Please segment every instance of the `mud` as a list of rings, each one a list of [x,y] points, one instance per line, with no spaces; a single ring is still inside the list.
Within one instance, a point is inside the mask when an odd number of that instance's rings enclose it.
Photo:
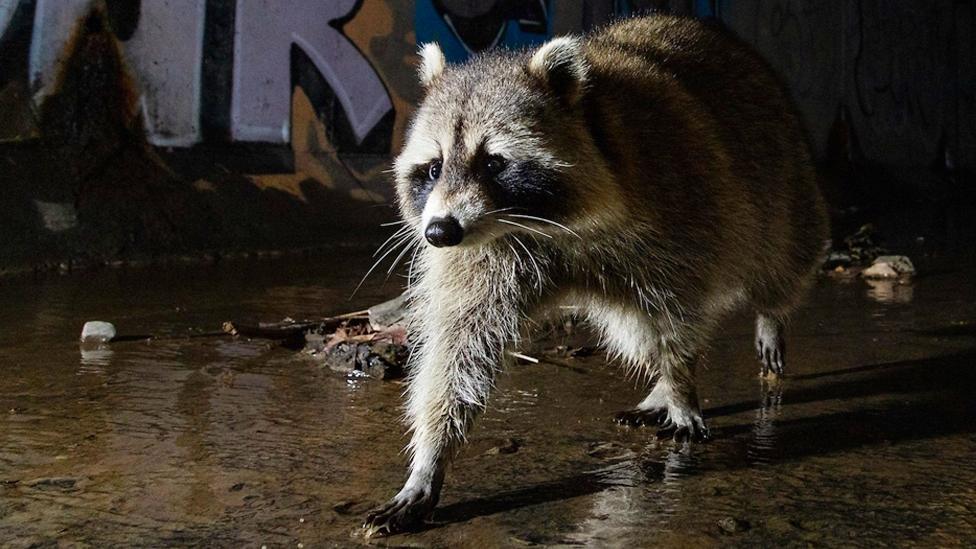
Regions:
[[[611,422],[612,413],[639,402],[642,390],[600,355],[564,359],[564,364],[517,364],[504,374],[490,407],[449,476],[440,508],[426,531],[367,543],[358,534],[364,511],[394,494],[405,474],[398,383],[341,376],[302,354],[259,341],[187,336],[216,330],[228,318],[314,317],[355,310],[395,295],[400,281],[368,284],[352,302],[346,298],[369,260],[363,257],[233,263],[205,267],[106,271],[88,276],[2,281],[0,301],[0,546],[25,547],[37,544],[315,547],[365,544],[438,547],[551,545],[634,546],[966,546],[976,539],[976,407],[972,398],[976,384],[976,267],[925,266],[911,283],[822,279],[790,329],[788,376],[776,383],[761,383],[752,349],[751,320],[745,316],[730,319],[703,362],[700,391],[715,439],[707,444],[683,445],[657,440],[652,429],[626,429]],[[123,334],[152,334],[172,338],[118,343],[104,349],[80,350],[76,340],[84,321],[112,320]]]

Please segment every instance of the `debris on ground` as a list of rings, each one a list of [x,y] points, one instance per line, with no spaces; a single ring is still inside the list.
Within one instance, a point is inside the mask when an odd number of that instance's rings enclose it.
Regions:
[[[363,375],[378,379],[395,379],[403,377],[407,351],[405,321],[405,297],[401,296],[365,310],[315,320],[295,320],[288,317],[280,322],[264,323],[251,323],[228,321],[223,324],[224,332],[236,336],[274,340],[289,348],[301,349],[304,353],[316,359],[331,370],[349,375]]]
[[[866,224],[853,234],[844,238],[843,246],[830,250],[822,268],[830,274],[843,277],[861,276],[867,279],[879,280],[906,279],[915,273],[915,268],[908,256],[898,255],[890,255],[879,243],[879,237],[873,225]]]
[[[887,279],[912,276],[915,272],[914,266],[908,257],[900,255],[885,255],[875,258],[871,266],[864,270],[861,274],[864,278]]]
[[[823,266],[824,270],[839,274],[856,274],[859,270],[868,265],[876,258],[885,254],[886,250],[878,244],[880,238],[873,224],[864,224],[855,233],[844,238],[843,245],[829,251]]]
[[[748,521],[729,516],[719,520],[718,525],[722,532],[728,534],[733,534],[747,531],[752,527]]]
[[[544,356],[552,358],[570,358],[585,357],[593,355],[597,351],[597,347],[591,346],[577,346],[557,345],[557,346],[545,349],[541,352]]]
[[[500,442],[485,452],[486,455],[512,454],[517,452],[521,448],[522,444],[520,440],[512,438],[508,438]]]
[[[324,366],[335,372],[387,380],[402,378],[405,374],[405,366],[408,353],[405,319],[407,310],[406,295],[401,295],[393,299],[363,310],[325,318],[305,320],[286,318],[279,322],[252,322],[228,321],[223,323],[223,333],[241,337],[273,340],[286,347],[301,351],[319,361]],[[508,351],[508,355],[523,364],[549,364],[576,370],[569,359],[588,356],[595,352],[596,347],[586,346],[560,345],[531,353],[518,349]],[[573,333],[575,324],[572,319],[561,318],[559,322],[545,325],[552,331],[565,335]]]
[[[250,338],[267,339],[283,342],[286,346],[296,343],[304,343],[306,333],[327,333],[332,332],[344,325],[364,323],[368,324],[369,320],[368,311],[364,310],[320,319],[296,321],[290,318],[286,318],[279,322],[265,322],[251,323],[236,321],[230,321],[224,322],[222,328],[225,333],[232,335]]]
[[[29,487],[39,489],[66,490],[73,490],[78,482],[78,479],[70,477],[44,477],[27,481],[23,484]]]
[[[89,321],[84,324],[80,338],[82,343],[96,344],[109,342],[116,337],[117,333],[115,326],[111,323],[102,321]]]
[[[403,377],[407,353],[405,329],[400,325],[389,327],[382,331],[373,331],[367,324],[346,324],[330,334],[306,333],[306,345],[303,352],[319,360],[332,371],[354,375],[364,375],[377,379],[397,379]]]

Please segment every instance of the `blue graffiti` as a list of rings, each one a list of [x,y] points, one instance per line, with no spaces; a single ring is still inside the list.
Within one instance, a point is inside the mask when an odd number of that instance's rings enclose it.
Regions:
[[[479,3],[456,0],[416,0],[415,25],[418,44],[433,42],[439,43],[449,62],[462,62],[474,53],[498,46],[517,48],[543,43],[552,33],[550,13],[551,7],[549,0],[498,0]]]

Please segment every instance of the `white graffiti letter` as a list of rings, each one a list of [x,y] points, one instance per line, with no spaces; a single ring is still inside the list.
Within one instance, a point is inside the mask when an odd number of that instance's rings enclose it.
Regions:
[[[159,146],[189,146],[199,141],[199,112],[205,0],[142,1],[140,22],[133,36],[123,46],[127,65],[132,68],[140,86],[140,104],[145,119],[148,141]],[[95,2],[91,0],[37,0],[29,63],[31,83],[35,90],[34,101],[39,104],[56,91],[57,76],[71,52],[66,50],[69,40],[84,17],[89,13]]]
[[[356,0],[238,0],[235,20],[234,77],[232,107],[232,135],[235,140],[261,142],[286,143],[290,142],[291,90],[292,82],[290,54],[293,43],[301,48],[334,91],[344,110],[357,139],[361,141],[393,105],[381,81],[367,61],[346,38],[328,23],[349,13],[356,4]]]

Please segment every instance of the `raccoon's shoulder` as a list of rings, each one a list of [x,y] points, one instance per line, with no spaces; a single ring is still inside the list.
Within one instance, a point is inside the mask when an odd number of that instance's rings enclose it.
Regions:
[[[621,20],[593,33],[587,42],[589,52],[596,62],[612,62],[614,57],[636,55],[665,63],[682,58],[692,58],[725,57],[749,50],[734,35],[717,25],[692,18],[661,15],[652,15]]]

